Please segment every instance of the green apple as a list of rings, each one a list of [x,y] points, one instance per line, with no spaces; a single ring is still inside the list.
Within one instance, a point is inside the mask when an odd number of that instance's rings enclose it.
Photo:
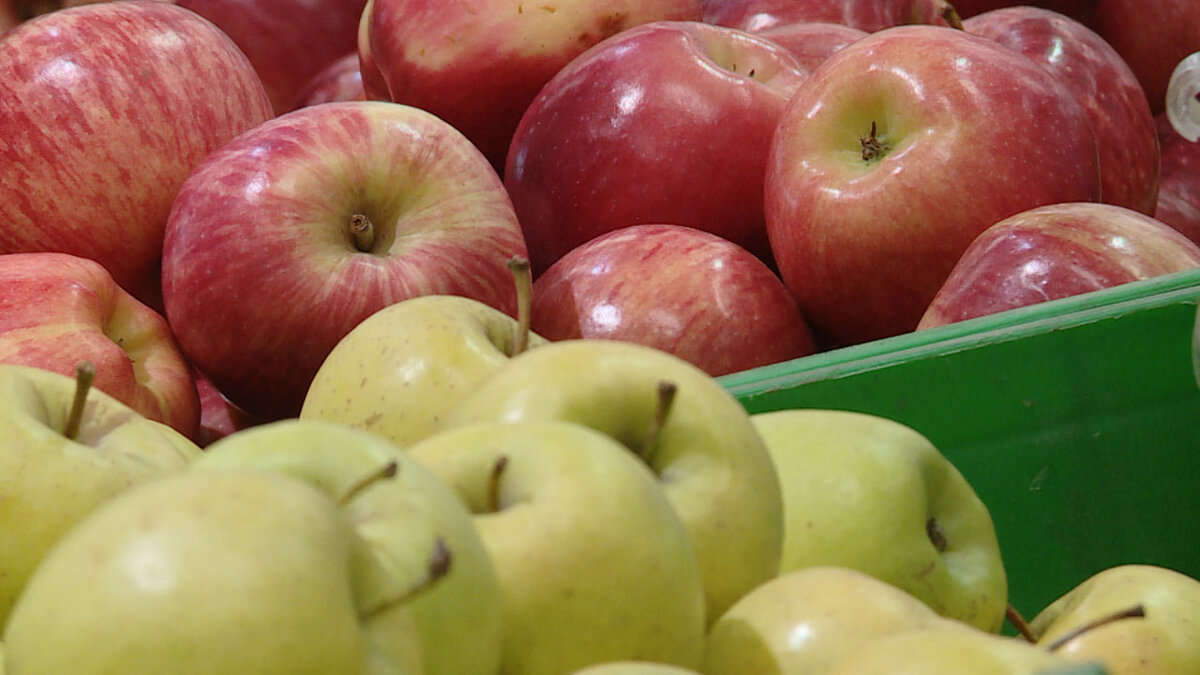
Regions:
[[[202,451],[191,441],[165,424],[150,420],[114,398],[90,386],[90,371],[83,370],[79,380],[47,370],[3,363],[0,368],[0,533],[0,630],[5,623],[13,605],[31,573],[56,540],[97,505],[137,483],[159,475],[182,469]]]
[[[696,548],[706,592],[706,615],[711,622],[741,596],[778,573],[783,532],[783,506],[779,481],[767,450],[744,408],[717,380],[683,359],[649,347],[612,340],[576,339],[555,342],[515,356],[480,384],[446,415],[445,427],[489,421],[510,423],[538,420],[562,420],[588,426],[615,439],[645,461],[659,477],[663,490],[686,526]]]
[[[644,661],[616,661],[591,665],[575,671],[572,675],[701,675],[698,671],[673,665]]]
[[[926,604],[898,588],[851,568],[814,566],[787,572],[761,585],[743,597],[715,622],[709,631],[703,671],[706,675],[742,675],[746,673],[773,674],[822,672],[838,659],[863,648],[868,641],[883,636],[923,627],[944,620]]]
[[[1112,675],[1135,675],[1200,673],[1200,580],[1174,570],[1156,565],[1128,564],[1107,568],[1090,577],[1042,610],[1030,623],[1030,628],[1040,644],[1067,658],[1105,663]],[[1145,615],[1108,621],[1102,625],[1091,624],[1120,616],[1132,609],[1140,609]]]
[[[428,553],[440,540],[453,556],[450,569],[434,586],[406,604],[416,623],[428,672],[467,675],[496,673],[501,657],[501,599],[498,578],[471,515],[454,491],[436,475],[392,443],[371,433],[332,422],[290,419],[246,429],[215,442],[190,470],[268,469],[301,479],[331,495],[355,495],[341,506],[359,536],[398,580],[416,577],[428,562]],[[369,490],[353,491],[357,481],[390,464],[396,468],[389,480],[372,483]]]
[[[1007,582],[995,529],[988,509],[954,465],[923,435],[907,426],[883,417],[848,411],[809,409],[790,409],[756,414],[751,417],[775,462],[782,483],[785,518],[781,571],[788,571],[816,565],[844,566],[864,571],[915,596],[943,615],[995,633],[1003,625],[1007,604]]]
[[[509,261],[517,276],[519,319],[474,299],[445,295],[428,295],[407,299],[373,313],[342,338],[323,362],[309,387],[299,416],[303,419],[321,419],[341,422],[379,434],[405,447],[438,431],[440,418],[483,378],[525,348],[545,344],[546,340],[528,329],[528,281],[520,273],[528,271],[527,260]]]
[[[419,638],[402,600],[437,577],[434,564],[409,579],[391,579],[333,497],[305,482],[272,470],[183,471],[137,485],[101,505],[60,540],[32,575],[11,616],[4,636],[7,675],[88,675],[93,673],[254,674],[372,674],[421,672]]]
[[[502,597],[503,655],[500,672],[521,675],[563,673],[594,663],[624,659],[641,659],[694,667],[702,657],[705,624],[703,587],[695,551],[686,530],[650,470],[613,439],[580,425],[554,420],[513,424],[485,423],[444,430],[412,446],[408,452],[451,485],[475,515],[475,522],[499,577]]]

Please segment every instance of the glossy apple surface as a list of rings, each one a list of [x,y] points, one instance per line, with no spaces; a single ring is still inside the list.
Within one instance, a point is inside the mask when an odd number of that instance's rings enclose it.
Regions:
[[[98,262],[68,254],[40,252],[0,255],[0,362],[32,366],[73,377],[80,361],[89,361],[96,370],[94,385],[146,417],[167,424],[189,438],[195,438],[201,409],[191,370],[165,318],[124,291]]]
[[[705,21],[719,25],[724,25],[754,32],[780,25],[798,22],[827,22],[838,23],[871,32],[894,26],[912,24],[957,25],[958,17],[951,3],[944,0],[727,0],[706,3]]]
[[[533,272],[538,276],[566,252],[603,233],[635,224],[670,223],[712,232],[742,246],[767,262],[771,260],[762,207],[763,181],[771,135],[788,100],[807,76],[789,52],[774,43],[735,30],[696,22],[656,22],[627,30],[580,56],[548,82],[526,112],[511,142],[504,177],[527,240]]]
[[[1051,202],[1099,200],[1100,182],[1096,145],[1084,109],[1049,73],[1024,56],[978,36],[934,26],[902,26],[874,33],[839,50],[802,86],[788,104],[773,142],[765,187],[767,230],[779,272],[821,341],[833,345],[853,344],[911,331],[960,256],[979,233],[1004,217]]]
[[[297,108],[322,103],[345,101],[367,100],[364,88],[358,53],[352,52],[335,60],[316,74],[299,90],[293,107]]]
[[[841,24],[825,22],[805,22],[787,23],[756,31],[756,35],[766,38],[787,49],[798,61],[806,72],[810,72],[822,63],[834,52],[866,35],[865,31]]]
[[[1091,203],[1073,203],[1043,206],[1009,217],[988,228],[970,245],[918,324],[922,329],[1105,288],[1200,266],[1200,246],[1160,221],[1121,207]]]
[[[416,2],[411,0],[372,0],[367,35],[369,50],[392,100],[429,110],[460,130],[478,146],[497,168],[502,170],[512,135],[524,112],[546,82],[560,69],[589,47],[628,28],[658,20],[698,20],[701,15],[700,0],[606,0],[535,4],[474,0],[451,3]]]
[[[1136,75],[1144,90],[1155,115],[1164,110],[1167,87],[1172,73],[1179,62],[1192,53],[1200,50],[1200,3],[1193,0],[1156,0],[1152,12],[1146,12],[1147,4],[1142,0],[1100,0],[1088,24],[1108,42],[1124,59]]]
[[[1158,116],[1157,124],[1161,158],[1159,187],[1155,217],[1173,227],[1195,242],[1200,243],[1200,142],[1189,141],[1177,132],[1163,113]]]
[[[1029,6],[1047,9],[1069,16],[1080,21],[1085,21],[1090,18],[1101,0],[954,0],[953,5],[955,9],[963,19],[1001,8],[1020,6]]]
[[[581,245],[556,262],[533,285],[532,329],[547,339],[592,338],[634,342],[672,353],[717,376],[808,355],[817,347],[796,303],[777,276],[760,260],[737,245],[710,233],[675,225],[641,225],[614,231]]]
[[[169,219],[164,247],[163,290],[167,316],[186,354],[234,403],[263,420],[298,415],[306,391],[320,364],[339,340],[372,312],[411,296],[439,293],[468,296],[513,314],[516,292],[506,260],[526,253],[521,232],[500,179],[485,159],[460,133],[429,113],[393,102],[333,102],[299,109],[257,127],[208,157],[184,183]],[[371,237],[354,235],[355,224],[371,223]]]
[[[159,269],[165,223],[177,190],[193,167],[236,135],[270,118],[272,113],[265,91],[247,59],[226,35],[194,13],[164,2],[134,0],[102,3],[58,11],[21,24],[0,41],[0,138],[7,139],[0,149],[0,249],[1,253],[52,250],[95,259],[106,267],[121,286],[152,307],[160,308]]]

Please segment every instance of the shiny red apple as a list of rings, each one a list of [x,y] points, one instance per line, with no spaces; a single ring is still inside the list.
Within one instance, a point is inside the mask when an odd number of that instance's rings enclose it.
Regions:
[[[364,88],[358,53],[356,51],[344,55],[331,63],[311,78],[307,84],[299,90],[293,107],[297,108],[329,102],[367,100]]]
[[[952,2],[945,0],[723,0],[706,3],[704,21],[754,32],[789,23],[806,22],[822,22],[839,23],[869,32],[900,25],[921,24],[958,26],[959,19]]]
[[[792,22],[778,25],[754,32],[760,37],[766,38],[787,49],[797,60],[806,72],[811,72],[834,52],[866,35],[865,31],[842,24],[823,22]]]

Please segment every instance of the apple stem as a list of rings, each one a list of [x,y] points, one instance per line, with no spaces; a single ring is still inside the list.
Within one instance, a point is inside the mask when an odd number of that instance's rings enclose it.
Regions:
[[[1026,641],[1030,643],[1036,643],[1037,639],[1028,623],[1015,607],[1010,602],[1006,607],[1005,615],[1010,624],[1015,628],[1020,636]]]
[[[425,576],[414,585],[408,588],[398,596],[387,599],[379,605],[359,613],[360,621],[365,622],[394,607],[408,603],[425,591],[432,587],[449,572],[452,566],[452,555],[442,538],[438,537],[434,543],[434,550],[428,562]]]
[[[75,380],[76,385],[73,400],[63,433],[68,439],[75,440],[79,433],[86,404],[87,397],[94,380],[96,372],[93,364],[86,360],[78,363],[76,367]]]
[[[371,252],[374,246],[375,240],[375,235],[373,223],[365,214],[354,214],[350,220],[350,230],[353,237],[355,248],[362,253]]]
[[[500,499],[500,479],[507,466],[509,459],[507,455],[500,455],[494,463],[488,479],[487,492],[487,508],[490,513],[496,513],[501,510]]]
[[[949,544],[944,532],[935,518],[931,517],[927,521],[926,527],[927,535],[938,552],[945,552],[948,548]]]
[[[677,392],[677,385],[671,381],[663,380],[658,382],[657,393],[657,402],[653,419],[643,439],[640,456],[643,461],[649,464],[653,458],[655,447],[660,437],[674,403]]]
[[[877,137],[877,124],[873,119],[870,129],[869,136],[864,138],[860,138],[860,142],[862,147],[862,160],[869,162],[879,159],[886,153],[891,150],[891,146],[881,143]]]
[[[949,3],[946,2],[942,10],[942,17],[950,27],[960,31],[964,30],[962,19],[954,7]]]
[[[510,355],[511,358],[527,350],[531,328],[532,277],[529,259],[522,256],[514,256],[507,261],[507,266],[514,277],[517,300],[517,324]]]
[[[1045,649],[1052,652],[1059,649],[1072,640],[1088,632],[1119,620],[1130,618],[1142,618],[1146,616],[1144,606],[1139,604],[1134,606],[1107,614],[1080,625],[1049,643],[1045,644]]]
[[[397,462],[393,460],[374,470],[354,482],[346,492],[342,494],[338,501],[338,504],[344,506],[366,489],[380,480],[390,479],[396,476],[398,471],[398,466]]]

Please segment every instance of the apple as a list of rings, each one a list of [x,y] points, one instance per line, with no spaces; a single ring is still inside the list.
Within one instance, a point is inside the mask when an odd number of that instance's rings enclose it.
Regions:
[[[867,35],[866,31],[837,23],[804,21],[786,23],[755,31],[756,35],[768,39],[785,48],[795,57],[805,71],[810,73],[833,53],[845,46]]]
[[[741,31],[694,22],[655,22],[626,30],[583,54],[553,76],[529,106],[513,136],[503,177],[525,232],[535,277],[568,251],[603,233],[635,224],[667,223],[692,227],[718,234],[771,263],[761,199],[769,142],[786,103],[807,76],[796,60],[781,46]]]
[[[944,620],[927,605],[907,592],[863,572],[848,567],[815,566],[784,572],[749,592],[714,623],[709,632],[703,670],[706,675],[741,675],[745,673],[823,673],[832,663],[846,655],[869,648],[870,641],[883,636],[920,628]]]
[[[119,287],[105,268],[95,261],[68,254],[49,252],[0,254],[0,346],[0,363],[23,364],[72,376],[79,361],[88,360],[96,370],[94,385],[150,419],[166,423],[190,438],[196,438],[201,408],[192,372],[164,317]]]
[[[179,5],[193,11],[211,21],[229,36],[246,55],[263,82],[277,115],[293,109],[302,90],[316,75],[356,47],[358,25],[366,0],[173,0]]]
[[[1006,616],[1007,582],[999,545],[989,510],[955,466],[922,434],[904,424],[876,415],[850,411],[814,409],[789,409],[753,414],[751,420],[765,442],[783,484],[784,529],[781,573],[813,566],[843,566],[867,573],[920,599],[940,615],[992,632],[999,631]]]
[[[436,550],[426,552],[428,563],[423,569],[390,569],[360,537],[334,497],[304,481],[272,470],[185,471],[138,485],[100,506],[62,538],[39,566],[14,609],[4,635],[6,668],[9,675],[71,673],[153,672],[183,675],[207,673],[383,673],[422,672],[420,645],[405,601],[414,590],[435,585],[440,567]]]
[[[201,451],[196,445],[170,427],[147,418],[91,385],[91,369],[82,368],[78,379],[43,369],[0,363],[0,467],[0,495],[4,495],[0,521],[0,623],[2,628],[30,576],[46,554],[67,531],[102,503],[135,484],[185,468]]]
[[[427,673],[496,674],[501,654],[501,596],[496,572],[471,516],[454,491],[436,475],[398,447],[370,433],[333,423],[308,420],[284,420],[239,432],[213,444],[188,470],[197,471],[268,470],[306,481],[329,495],[339,496],[340,508],[360,538],[373,552],[383,573],[403,582],[428,565],[430,551],[442,547],[449,555],[449,566],[434,585],[404,603],[412,616]],[[371,479],[386,468],[385,479]]]
[[[894,26],[910,24],[927,24],[958,27],[960,22],[954,6],[945,0],[726,0],[707,3],[704,20],[708,22],[754,32],[790,23],[805,22],[824,22],[839,23],[868,32],[873,32]]]
[[[1158,135],[1161,152],[1160,180],[1155,218],[1169,225],[1186,236],[1192,241],[1200,244],[1200,139],[1189,141],[1175,129],[1165,114],[1160,114],[1157,119]]]
[[[271,118],[272,112],[261,82],[246,58],[225,34],[196,14],[166,2],[135,0],[101,3],[57,11],[23,23],[0,40],[0,136],[6,139],[0,170],[0,253],[54,250],[93,259],[104,265],[121,286],[152,308],[161,309],[159,268],[166,220],[177,191],[194,166],[238,134]]]
[[[816,351],[814,339],[792,296],[764,262],[743,248],[716,235],[681,225],[635,225],[612,231],[581,245],[560,258],[534,282],[531,325],[537,333],[551,340],[582,338],[620,340],[653,347],[683,358],[714,377],[805,356]]]
[[[1093,14],[1087,24],[1105,39],[1122,57],[1136,75],[1144,90],[1153,113],[1158,114],[1164,110],[1169,80],[1178,63],[1189,55],[1200,50],[1200,4],[1192,0],[1156,0],[1153,12],[1147,12],[1144,0],[1099,0]]]
[[[1159,152],[1155,122],[1145,95],[1135,75],[1121,57],[1104,39],[1081,23],[1051,10],[1025,6],[997,9],[963,21],[963,29],[1020,52],[1051,72],[1075,97],[1085,110],[1096,141],[1099,155],[1102,201],[1154,215],[1158,188]]]
[[[491,306],[470,298],[444,295],[428,295],[407,299],[382,309],[369,316],[342,338],[322,363],[306,393],[299,418],[335,421],[369,431],[404,447],[439,432],[442,418],[475,386],[512,357],[528,348],[546,344],[546,339],[528,330],[528,306],[524,311],[525,324]],[[527,297],[529,281],[525,279],[521,295]]]
[[[590,665],[575,671],[572,675],[699,675],[698,671],[669,664],[646,661],[614,661]]]
[[[631,27],[658,20],[698,20],[701,15],[700,0],[604,0],[600,2],[575,1],[543,5],[479,0],[433,4],[418,0],[372,0],[365,46],[383,80],[391,100],[428,110],[458,128],[480,148],[498,170],[503,168],[510,141],[523,113],[551,76],[588,48]]]
[[[1188,673],[1200,671],[1200,624],[1195,620],[1200,614],[1200,580],[1168,568],[1144,564],[1123,564],[1101,570],[1047,606],[1029,624],[1040,645],[1072,660],[1103,662],[1111,675],[1127,675],[1161,673]],[[1130,618],[1109,620],[1125,615]]]
[[[239,431],[256,425],[256,421],[222,394],[207,376],[193,367],[192,372],[200,402],[200,417],[198,430],[195,440],[200,447],[205,448],[220,439]]]
[[[345,101],[367,100],[364,89],[361,69],[357,52],[351,52],[335,60],[311,77],[297,93],[293,108],[298,108],[323,103]]]
[[[621,341],[577,339],[554,342],[516,355],[473,388],[445,417],[443,430],[485,422],[523,423],[528,421],[559,420],[584,425],[613,437],[652,468],[696,548],[706,595],[706,616],[711,622],[745,593],[778,573],[783,533],[783,507],[779,479],[766,448],[742,405],[714,378],[683,359],[654,348]]]
[[[1060,13],[1085,23],[1089,20],[1101,0],[954,0],[953,5],[958,14],[964,19],[997,9],[1020,6],[1029,6],[1046,9]]]
[[[1141,213],[1113,205],[1093,203],[1065,203],[1040,207],[1011,216],[986,229],[972,242],[941,287],[918,324],[920,330],[1011,309],[1200,267],[1200,246],[1166,224]]]
[[[482,423],[445,430],[409,447],[408,452],[451,486],[475,516],[475,523],[497,573],[501,589],[503,650],[500,672],[533,674],[567,673],[590,664],[622,659],[641,659],[697,668],[704,650],[705,602],[699,564],[689,534],[650,470],[615,439],[580,424],[554,420],[518,423]]]
[[[526,254],[523,235],[501,181],[487,161],[460,133],[428,112],[391,102],[360,101],[317,104],[282,115],[244,134],[209,156],[183,183],[167,223],[162,270],[166,316],[187,356],[235,404],[263,421],[297,416],[315,372],[338,341],[366,317],[389,304],[423,294],[465,295],[512,314],[516,297],[506,260]]]
[[[1096,144],[1084,109],[1050,73],[1024,56],[984,38],[937,26],[901,26],[873,33],[834,53],[802,86],[786,107],[772,143],[765,185],[766,227],[779,272],[824,346],[842,346],[910,332],[960,256],[977,234],[1001,219],[1036,206],[1067,201],[1098,201],[1101,192]]]

